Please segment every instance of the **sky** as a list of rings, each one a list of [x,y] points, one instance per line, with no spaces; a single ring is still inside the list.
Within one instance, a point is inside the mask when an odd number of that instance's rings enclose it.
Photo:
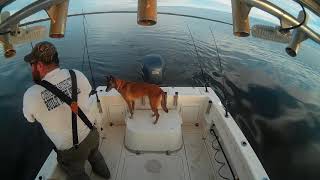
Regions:
[[[78,13],[83,11],[85,12],[115,10],[119,10],[130,7],[136,8],[138,0],[113,0],[115,1],[107,0],[70,0],[69,9],[69,14]],[[231,0],[158,0],[158,6],[180,6],[202,8],[208,9],[212,9],[232,13],[231,4]],[[301,9],[300,5],[292,0],[268,0],[277,5],[291,14],[296,17]],[[258,9],[254,8],[250,11],[250,16],[266,20],[272,22],[279,23],[278,19]],[[29,4],[34,1],[26,0],[17,0],[3,9],[11,12],[9,13],[14,13],[25,6]],[[311,11],[307,10],[310,15],[310,17],[308,25],[316,31],[320,33],[320,18],[313,14]],[[31,17],[23,22],[47,17],[46,13],[43,11]]]

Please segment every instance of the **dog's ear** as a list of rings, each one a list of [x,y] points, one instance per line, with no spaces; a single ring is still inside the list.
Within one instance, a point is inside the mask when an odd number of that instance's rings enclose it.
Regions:
[[[104,76],[106,80],[106,81],[110,81],[110,79],[111,79],[109,75],[105,75],[107,76]]]

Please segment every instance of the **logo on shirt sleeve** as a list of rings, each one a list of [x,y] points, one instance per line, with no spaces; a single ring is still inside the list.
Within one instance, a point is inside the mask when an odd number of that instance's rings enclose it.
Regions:
[[[58,107],[64,103],[64,102],[60,100],[57,96],[53,95],[49,90],[45,90],[41,92],[41,97],[43,100],[48,110],[49,111],[50,111]],[[58,89],[59,89],[65,94],[71,98],[72,92],[71,78],[70,77],[55,85]],[[77,94],[81,93],[80,92],[80,90],[78,87],[77,89]]]

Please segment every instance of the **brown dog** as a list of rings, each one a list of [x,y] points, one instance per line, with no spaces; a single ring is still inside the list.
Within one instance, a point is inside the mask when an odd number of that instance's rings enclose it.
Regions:
[[[146,96],[148,96],[150,103],[151,108],[154,114],[153,113],[152,117],[156,116],[156,120],[154,122],[155,125],[158,121],[160,115],[159,115],[157,107],[159,106],[161,100],[161,105],[163,110],[168,114],[168,110],[166,106],[166,100],[167,96],[165,92],[159,87],[157,85],[145,83],[131,82],[115,78],[115,77],[111,76],[107,76],[106,78],[107,82],[107,88],[106,90],[107,92],[114,88],[119,92],[127,103],[128,105],[131,116],[129,117],[132,118],[133,116],[133,112],[135,104],[134,100],[141,97]]]

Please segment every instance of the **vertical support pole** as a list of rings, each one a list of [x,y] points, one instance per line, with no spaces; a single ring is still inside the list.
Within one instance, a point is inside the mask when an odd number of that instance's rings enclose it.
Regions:
[[[49,36],[52,38],[63,38],[65,33],[66,22],[67,20],[68,10],[69,0],[65,0],[65,1],[59,4],[51,6],[48,10],[46,10],[47,13],[51,20]]]
[[[231,0],[232,6],[233,25],[233,31],[235,36],[242,37],[246,37],[250,35],[250,29],[249,14],[251,9],[244,1],[240,0]]]

